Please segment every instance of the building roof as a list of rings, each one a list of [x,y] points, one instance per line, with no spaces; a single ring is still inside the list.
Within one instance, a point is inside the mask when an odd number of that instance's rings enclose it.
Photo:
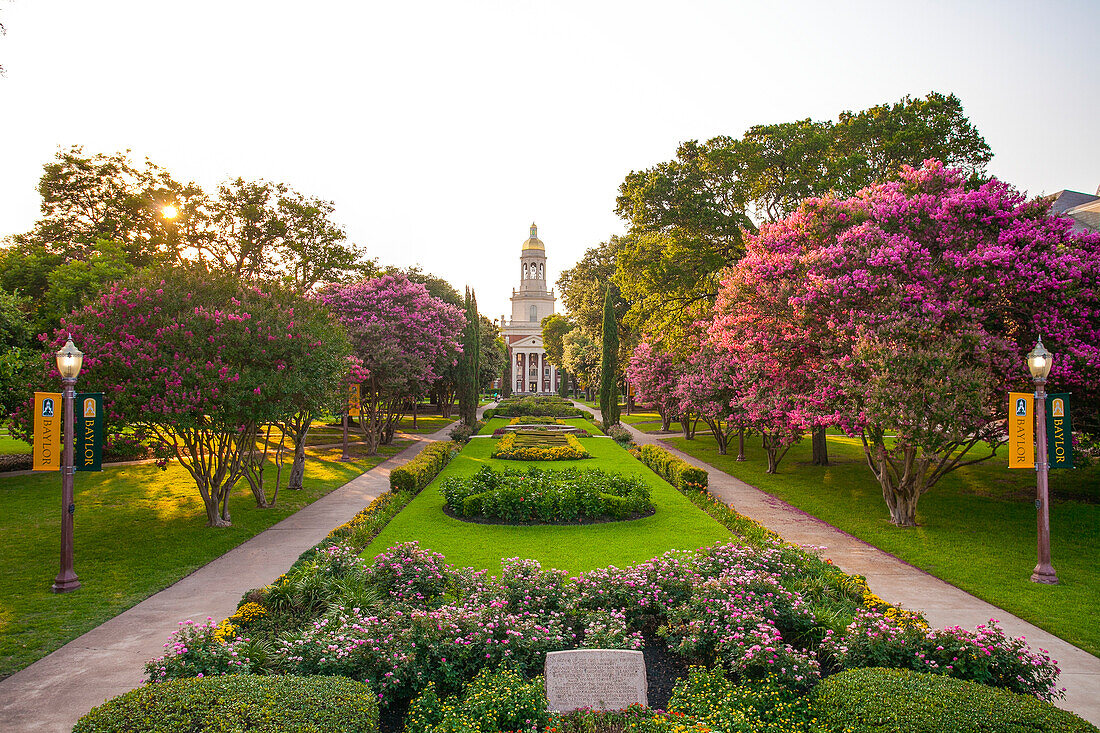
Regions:
[[[1054,194],[1051,209],[1051,214],[1063,214],[1069,210],[1081,205],[1095,201],[1100,200],[1100,196],[1069,190],[1063,190]]]
[[[1073,231],[1078,233],[1100,231],[1100,195],[1095,195],[1069,190],[1062,190],[1050,196],[1051,202],[1051,215],[1056,216],[1063,216],[1071,218],[1074,222]]]
[[[533,221],[530,228],[530,237],[523,243],[522,250],[534,250],[545,251],[545,245],[537,236],[537,226]]]

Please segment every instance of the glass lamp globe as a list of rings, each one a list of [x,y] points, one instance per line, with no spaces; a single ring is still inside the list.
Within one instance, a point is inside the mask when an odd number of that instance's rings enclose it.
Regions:
[[[1052,354],[1045,349],[1040,338],[1035,347],[1027,356],[1027,362],[1028,368],[1033,378],[1037,381],[1045,381],[1050,371],[1052,364]]]
[[[70,336],[65,344],[56,354],[57,365],[62,377],[68,379],[75,379],[81,370],[83,358],[83,354],[75,345]]]

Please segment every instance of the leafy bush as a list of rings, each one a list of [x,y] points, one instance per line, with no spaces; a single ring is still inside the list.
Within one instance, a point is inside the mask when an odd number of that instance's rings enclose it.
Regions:
[[[434,442],[429,444],[407,463],[392,470],[390,474],[390,483],[391,491],[407,491],[415,494],[427,486],[450,460],[453,456],[456,449],[450,444],[445,442]]]
[[[113,733],[119,731],[130,733],[222,733],[237,732],[274,733],[291,730],[302,733],[371,733],[378,730],[378,703],[370,685],[339,677],[269,677],[251,675],[244,676],[183,679],[163,684],[150,685],[133,690],[94,708],[77,722],[73,733]]]
[[[993,619],[989,625],[978,625],[974,632],[956,627],[932,630],[905,621],[891,618],[877,610],[861,610],[843,636],[827,638],[818,656],[834,669],[868,667],[904,668],[973,681],[1048,700],[1064,697],[1064,691],[1054,687],[1059,671],[1055,662],[1045,653],[1031,653],[1023,640],[1008,637]]]
[[[540,676],[528,681],[512,670],[500,669],[495,671],[483,670],[457,695],[441,700],[432,682],[413,702],[406,719],[405,733],[493,733],[536,730],[548,723],[547,703],[543,690],[543,680]]]
[[[139,460],[150,457],[152,453],[151,449],[146,443],[146,437],[142,434],[114,434],[106,436],[102,457],[104,462],[121,462]]]
[[[648,486],[639,479],[605,473],[598,470],[583,471],[572,468],[559,471],[545,471],[533,467],[524,472],[509,468],[499,473],[484,465],[475,475],[468,477],[457,476],[446,479],[441,488],[447,505],[457,516],[494,518],[514,522],[546,522],[604,518],[622,519],[653,510]]]
[[[607,435],[624,447],[634,441],[633,440],[632,434],[625,428],[617,424],[606,428]]]
[[[509,425],[560,425],[565,423],[555,417],[545,416],[525,416],[523,417],[516,417],[509,422]]]
[[[982,731],[986,733],[1056,733],[1097,733],[1097,728],[1075,715],[1029,695],[1023,695],[969,681],[899,669],[867,668],[848,670],[828,678],[818,685],[811,694],[811,711],[820,718],[839,729],[843,727],[856,733],[952,733],[956,731]]]
[[[620,733],[627,730],[633,733],[709,733],[709,729],[697,721],[677,713],[668,713],[657,711],[635,704],[623,710],[611,711],[597,711],[584,709],[562,714],[551,714],[549,731],[560,733]],[[725,729],[723,733],[736,733],[736,728]]]
[[[644,445],[641,450],[640,459],[648,467],[680,491],[705,491],[708,485],[708,475],[706,471],[696,467],[677,457],[665,449],[655,445]]]
[[[517,398],[511,398],[501,401],[497,407],[491,410],[492,416],[503,417],[536,416],[565,417],[573,417],[582,416],[583,412],[577,408],[570,402],[562,398],[554,396],[528,396]],[[486,411],[485,416],[488,420],[490,410]]]
[[[565,433],[553,433],[529,431],[516,431],[500,438],[492,454],[493,458],[508,460],[544,461],[587,459],[592,457],[575,436]]]
[[[478,422],[475,426],[471,427],[465,423],[460,422],[450,430],[448,434],[452,440],[458,443],[467,443],[473,435],[480,429],[482,423]]]

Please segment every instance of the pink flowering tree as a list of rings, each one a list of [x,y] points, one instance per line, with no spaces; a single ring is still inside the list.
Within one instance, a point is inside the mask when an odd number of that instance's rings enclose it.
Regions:
[[[322,290],[319,297],[343,323],[350,337],[355,355],[360,358],[368,375],[360,387],[367,445],[371,453],[376,452],[379,445],[390,441],[407,401],[424,390],[440,377],[440,365],[454,362],[460,352],[459,337],[465,324],[463,310],[430,295],[424,285],[412,282],[402,274],[388,274],[380,277],[351,284],[333,284]]]
[[[894,524],[914,527],[918,499],[953,469],[994,457],[1005,433],[1005,392],[1031,385],[1022,360],[1040,334],[1048,348],[1059,356],[1049,379],[1053,389],[1072,391],[1079,402],[1095,402],[1100,381],[1100,236],[1074,234],[1067,220],[1048,217],[1046,207],[996,179],[977,187],[967,186],[961,174],[930,160],[920,169],[904,168],[900,180],[866,189],[849,199],[808,199],[793,216],[763,230],[751,254],[736,266],[731,288],[747,282],[782,282],[785,305],[768,325],[776,331],[771,349],[803,353],[813,387],[801,387],[807,411],[828,414],[850,433],[861,436],[867,463],[879,482]],[[765,287],[763,301],[775,301]],[[731,299],[744,303],[744,293]]]
[[[677,416],[680,402],[676,389],[679,379],[679,368],[674,356],[647,342],[644,341],[636,346],[626,372],[630,384],[634,387],[637,399],[641,402],[652,405],[661,417],[663,431],[668,431],[673,418]]]
[[[48,344],[51,351],[61,345],[69,332],[85,355],[80,381],[81,390],[104,392],[107,422],[135,426],[155,437],[165,454],[177,458],[195,481],[206,508],[208,527],[230,526],[229,496],[233,486],[249,472],[261,423],[276,421],[295,409],[296,400],[304,394],[324,391],[315,382],[329,378],[315,364],[335,332],[338,352],[339,332],[324,314],[296,311],[293,300],[245,287],[228,278],[197,269],[176,269],[161,275],[146,274],[109,288],[98,300],[67,317]],[[41,385],[56,384],[58,377],[51,353],[44,356]],[[270,506],[261,484],[255,497],[259,506]]]
[[[694,418],[701,419],[711,430],[720,454],[726,455],[730,437],[734,431],[745,426],[745,415],[740,400],[740,376],[735,363],[705,344],[695,350],[684,367],[675,392],[679,402],[678,407],[683,424]]]

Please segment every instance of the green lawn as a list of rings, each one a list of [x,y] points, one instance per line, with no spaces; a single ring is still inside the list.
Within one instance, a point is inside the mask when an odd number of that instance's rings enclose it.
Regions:
[[[398,424],[398,431],[413,434],[430,434],[438,431],[456,422],[458,418],[457,414],[451,417],[444,418],[437,415],[418,415],[416,428],[412,428],[412,415],[405,415]]]
[[[1052,561],[1062,583],[1054,587],[1028,581],[1036,562],[1035,472],[1030,470],[1008,470],[1004,455],[951,473],[919,501],[917,529],[900,529],[892,526],[879,487],[867,467],[858,440],[839,436],[828,436],[831,467],[810,466],[810,440],[795,446],[781,462],[778,475],[765,474],[766,461],[757,436],[747,439],[745,463],[718,454],[712,438],[705,434],[693,441],[671,438],[668,443],[924,570],[1065,639],[1095,655],[1100,655],[1100,628],[1090,617],[1100,598],[1100,505],[1058,497],[1095,495],[1100,484],[1100,467],[1050,472],[1054,501],[1051,508]]]
[[[487,569],[498,574],[502,559],[511,557],[534,558],[545,566],[566,570],[573,574],[611,565],[622,567],[652,558],[672,548],[693,549],[730,537],[730,533],[611,440],[597,437],[580,439],[593,459],[531,463],[490,459],[495,439],[473,438],[428,488],[421,492],[364,550],[363,555],[370,558],[396,543],[415,540],[423,547],[443,553],[451,564]],[[658,510],[653,516],[638,520],[574,526],[516,526],[472,524],[445,516],[439,484],[448,476],[473,474],[486,464],[495,468],[536,466],[553,470],[569,467],[593,468],[641,477],[651,486],[651,497]],[[508,422],[500,418],[498,425]]]
[[[0,455],[32,454],[32,447],[28,442],[13,438],[6,432],[0,434]]]
[[[75,568],[83,587],[62,596],[49,591],[58,569],[60,486],[59,473],[0,477],[0,537],[0,566],[0,678],[6,677],[214,559],[404,448],[410,441],[396,441],[377,456],[359,457],[348,463],[338,462],[339,450],[308,451],[305,489],[298,491],[280,490],[276,508],[258,510],[245,481],[238,483],[230,502],[233,526],[225,529],[206,529],[204,507],[193,480],[179,464],[173,462],[164,473],[153,465],[110,468],[101,473],[80,473],[75,476]],[[273,490],[274,470],[269,468],[264,477]],[[283,472],[284,485],[290,464],[288,459]]]

